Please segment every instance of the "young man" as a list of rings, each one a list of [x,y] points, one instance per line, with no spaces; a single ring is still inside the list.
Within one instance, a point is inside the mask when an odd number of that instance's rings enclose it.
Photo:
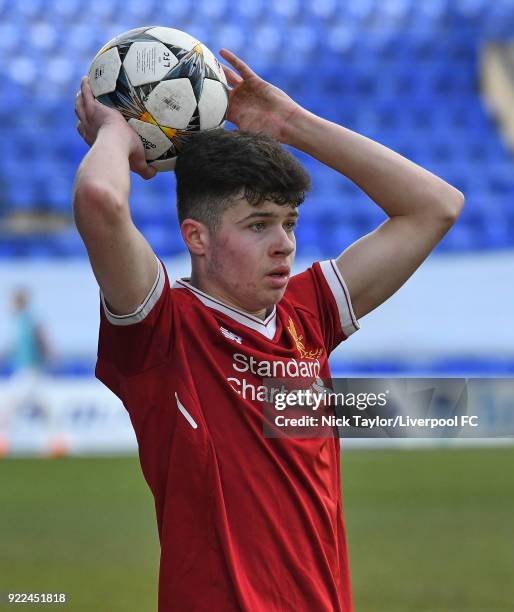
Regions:
[[[299,106],[283,92],[263,80],[231,52],[222,49],[221,55],[236,69],[224,68],[231,89],[228,119],[243,131],[200,134],[187,146],[177,162],[177,199],[182,235],[192,258],[191,279],[178,280],[170,287],[166,270],[131,221],[129,207],[130,169],[149,179],[155,172],[146,165],[142,144],[120,114],[94,101],[86,79],[82,83],[76,106],[79,132],[91,147],[78,172],[74,195],[75,218],[101,290],[102,303],[97,376],[123,400],[137,434],[142,471],[154,495],[161,546],[159,610],[178,611],[320,612],[353,610],[341,500],[338,439],[330,438],[266,438],[263,434],[263,380],[287,368],[291,361],[322,378],[329,378],[327,358],[333,348],[359,328],[357,321],[393,294],[419,266],[452,225],[463,207],[463,195],[445,182],[378,143],[314,115]],[[301,166],[276,141],[296,147],[355,181],[387,214],[390,219],[329,262],[316,263],[302,274],[289,278],[295,252],[296,209],[310,183]]]

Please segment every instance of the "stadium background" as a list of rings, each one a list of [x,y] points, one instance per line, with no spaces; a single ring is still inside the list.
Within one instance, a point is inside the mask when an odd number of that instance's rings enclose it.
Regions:
[[[216,52],[222,45],[236,52],[261,74],[313,112],[382,142],[454,184],[466,194],[465,212],[429,260],[396,296],[362,321],[362,329],[332,355],[332,368],[337,375],[513,376],[514,368],[513,282],[514,254],[513,74],[514,1],[458,0],[316,0],[249,0],[233,5],[226,0],[162,3],[151,0],[95,0],[85,5],[77,0],[0,0],[0,411],[8,411],[12,366],[8,353],[12,332],[10,296],[19,285],[30,289],[34,310],[44,325],[52,348],[52,358],[39,396],[45,408],[35,405],[12,417],[0,427],[0,513],[1,519],[0,591],[65,591],[70,597],[69,609],[154,610],[158,551],[152,503],[133,454],[134,440],[125,413],[93,377],[98,325],[98,294],[83,246],[71,220],[70,195],[75,171],[87,148],[76,133],[73,106],[79,81],[97,50],[114,35],[139,25],[163,25],[189,31]],[[433,610],[442,611],[514,610],[513,448],[440,448],[424,450],[348,450],[343,458],[344,491],[357,609],[369,611]],[[329,258],[382,221],[384,214],[346,178],[300,154],[313,179],[313,190],[302,208],[298,236],[298,272],[315,259]],[[133,176],[132,209],[134,220],[175,276],[187,275],[188,267],[175,216],[173,175],[164,174],[147,183]],[[40,457],[60,457],[59,461],[43,461]]]

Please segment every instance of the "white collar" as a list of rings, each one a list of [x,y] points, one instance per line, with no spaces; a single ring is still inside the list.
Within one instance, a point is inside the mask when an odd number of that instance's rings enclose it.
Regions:
[[[275,335],[276,329],[276,305],[274,305],[270,314],[263,320],[255,316],[237,308],[223,303],[207,294],[190,284],[189,279],[177,279],[171,287],[175,289],[186,289],[190,291],[206,306],[222,313],[239,323],[260,333],[271,340]]]

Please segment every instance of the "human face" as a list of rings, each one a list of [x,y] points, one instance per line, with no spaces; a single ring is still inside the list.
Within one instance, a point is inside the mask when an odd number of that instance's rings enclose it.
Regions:
[[[207,275],[211,293],[223,301],[253,314],[264,317],[268,309],[283,297],[288,283],[295,253],[296,245],[294,232],[298,216],[297,210],[287,205],[279,205],[271,201],[267,201],[257,206],[251,206],[244,197],[224,213],[221,224],[212,239],[208,257]]]

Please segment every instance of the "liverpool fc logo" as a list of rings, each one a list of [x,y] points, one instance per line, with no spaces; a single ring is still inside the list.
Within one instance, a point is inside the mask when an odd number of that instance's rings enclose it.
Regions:
[[[306,350],[302,335],[298,335],[298,333],[291,318],[289,318],[288,324],[287,328],[294,342],[295,342],[296,348],[299,354],[300,358],[305,359],[318,359],[323,352],[323,348],[319,348],[314,350]]]

